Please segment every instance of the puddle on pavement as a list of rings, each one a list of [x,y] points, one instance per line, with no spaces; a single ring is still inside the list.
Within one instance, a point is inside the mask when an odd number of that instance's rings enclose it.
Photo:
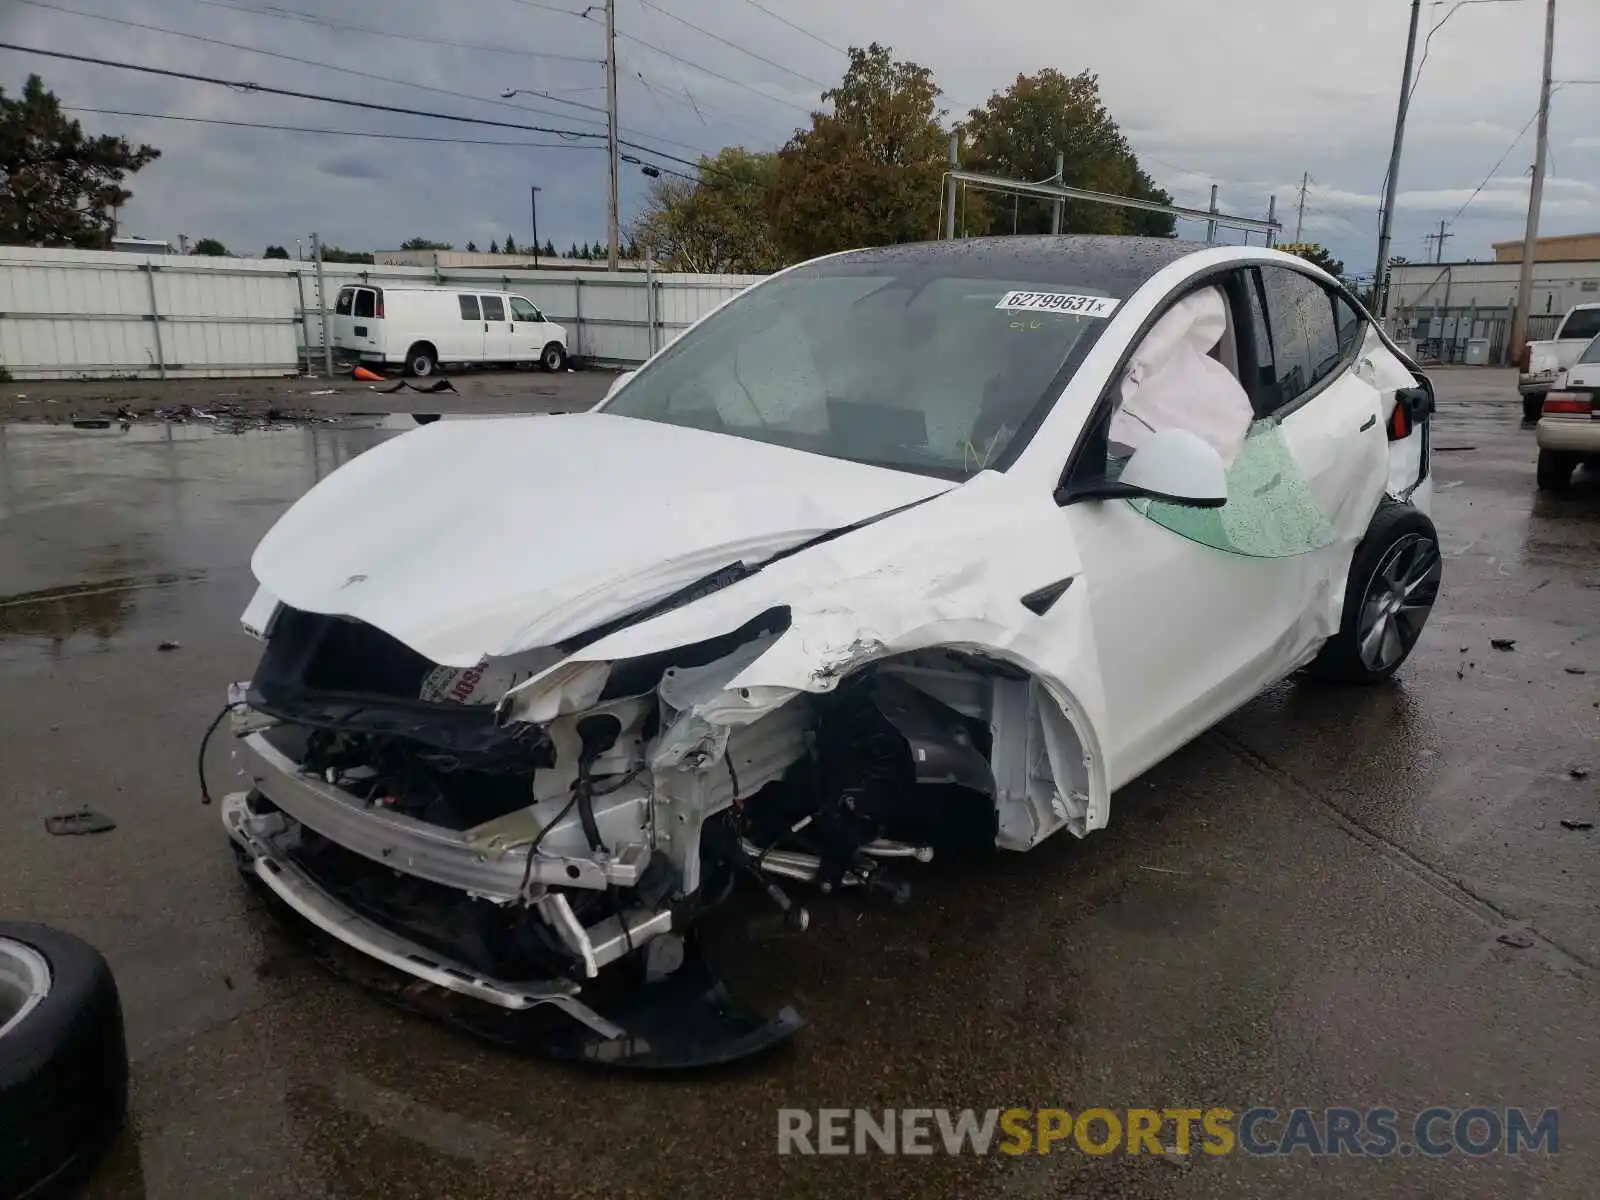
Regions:
[[[147,420],[95,430],[56,425],[0,423],[0,643],[9,649],[0,659],[54,657],[81,649],[102,649],[139,626],[167,621],[179,609],[243,606],[252,587],[247,563],[254,547],[283,510],[328,474],[384,440],[422,427],[410,413],[372,413],[321,422],[230,430],[211,422],[171,423]]]

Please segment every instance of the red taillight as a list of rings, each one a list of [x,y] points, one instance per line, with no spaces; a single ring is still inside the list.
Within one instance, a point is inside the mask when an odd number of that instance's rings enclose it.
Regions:
[[[380,319],[385,317],[383,292],[377,291],[375,301],[375,318]]]
[[[1391,415],[1388,425],[1388,434],[1389,440],[1403,440],[1408,437],[1411,431],[1410,416],[1405,403],[1397,403]]]
[[[1542,410],[1544,414],[1590,415],[1593,410],[1593,397],[1587,393],[1565,392],[1552,392],[1546,394]]]
[[[1519,368],[1521,372],[1526,373],[1530,370],[1531,364],[1531,344],[1525,343],[1521,351],[1519,358]]]

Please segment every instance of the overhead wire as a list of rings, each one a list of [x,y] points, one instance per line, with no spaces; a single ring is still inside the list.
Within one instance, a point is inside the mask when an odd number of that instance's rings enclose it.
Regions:
[[[1491,181],[1505,161],[1523,138],[1538,116],[1537,110],[1515,137],[1488,173],[1463,204],[1446,223],[1446,229],[1450,228]]]
[[[451,97],[540,115],[595,122],[590,118],[579,118],[498,99],[482,97],[388,75],[362,71],[342,64],[329,63],[280,52],[112,16],[78,10],[46,0],[15,0],[16,3],[124,26],[295,63],[319,69],[336,71],[342,74]]]
[[[468,124],[555,135],[568,139],[604,139],[606,134],[589,131],[503,121],[488,118],[446,113],[334,96],[145,65],[114,61],[97,57],[0,41],[0,49],[135,72],[210,84],[249,93],[276,95],[374,111]],[[736,178],[728,172],[668,153],[645,143],[619,139],[619,144],[665,160]]]
[[[747,4],[793,30],[814,41],[848,58],[849,51],[771,10],[755,0],[744,0]]]
[[[62,107],[67,112],[182,122],[309,134],[462,145],[573,150],[605,150],[599,143],[535,142],[494,139],[473,139],[352,130],[342,130],[173,114],[140,112],[136,111],[71,105]]]
[[[704,36],[751,58],[825,90],[833,85],[816,79],[757,53],[733,41],[677,15],[650,0],[638,0],[641,6],[655,12]]]
[[[273,19],[291,20],[324,27],[333,32],[356,32],[378,37],[431,46],[441,45],[466,50],[603,66],[603,59],[557,52],[532,50],[518,47],[461,41],[443,36],[408,34],[275,5],[258,7],[227,0],[191,0],[198,4]]]

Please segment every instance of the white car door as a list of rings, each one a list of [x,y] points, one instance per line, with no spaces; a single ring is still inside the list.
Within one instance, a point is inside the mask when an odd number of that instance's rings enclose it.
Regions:
[[[510,340],[513,359],[518,362],[537,362],[549,337],[551,327],[537,307],[522,296],[509,295],[507,299],[510,321]]]
[[[1305,661],[1336,626],[1350,551],[1376,506],[1388,467],[1376,390],[1346,378],[1355,366],[1355,346],[1339,352],[1332,297],[1319,289],[1322,309],[1299,295],[1312,334],[1333,344],[1335,353],[1290,336],[1304,326],[1287,308],[1277,328],[1269,328],[1262,284],[1252,267],[1206,282],[1222,286],[1228,298],[1229,326],[1209,356],[1235,372],[1254,414],[1230,460],[1227,505],[1213,510],[1144,501],[1105,500],[1069,503],[1064,511],[1082,556],[1105,683],[1107,740],[1113,787],[1120,786]],[[1108,435],[1122,406],[1119,374],[1111,396],[1072,471],[1067,487],[1121,470],[1123,452]],[[1184,426],[1180,405],[1146,402],[1146,411],[1167,412]],[[1196,415],[1196,431],[1220,425]],[[1273,334],[1284,335],[1281,357]]]
[[[516,356],[513,351],[511,327],[503,294],[480,294],[479,298],[483,319],[484,341],[482,360],[488,362],[502,362],[513,361]]]
[[[460,362],[480,362],[484,356],[484,324],[478,296],[473,294],[460,293],[456,296],[460,322],[440,339],[449,342],[449,350],[444,344],[439,346],[441,359]]]

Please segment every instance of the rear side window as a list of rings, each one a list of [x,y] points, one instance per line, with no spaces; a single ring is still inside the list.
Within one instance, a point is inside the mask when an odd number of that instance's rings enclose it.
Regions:
[[[375,293],[369,289],[359,289],[355,295],[354,316],[361,318],[372,318],[375,314]]]
[[[501,297],[494,295],[483,295],[481,299],[483,320],[488,321],[505,321],[504,305]]]
[[[1580,355],[1578,361],[1584,364],[1591,364],[1600,363],[1600,336],[1596,336],[1584,349]]]
[[[1600,333],[1600,308],[1574,310],[1568,315],[1559,334],[1560,339],[1592,338]]]
[[[481,320],[478,303],[478,298],[473,295],[459,294],[458,299],[462,319],[474,321]]]
[[[1275,379],[1267,411],[1274,412],[1288,405],[1331,375],[1343,359],[1332,294],[1308,277],[1284,268],[1266,266],[1259,268],[1274,353]]]
[[[337,296],[335,308],[336,315],[345,316],[350,316],[352,312],[355,293],[356,289],[352,287],[345,287],[340,290]]]

